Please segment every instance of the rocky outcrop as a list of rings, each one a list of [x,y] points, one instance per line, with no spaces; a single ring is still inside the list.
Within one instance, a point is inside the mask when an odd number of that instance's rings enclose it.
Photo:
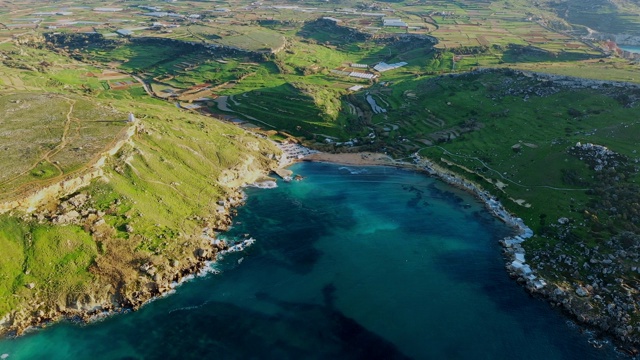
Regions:
[[[111,313],[138,309],[149,301],[156,297],[173,291],[176,285],[196,274],[205,272],[211,262],[216,260],[218,253],[229,250],[229,245],[223,240],[215,239],[216,232],[226,230],[232,223],[232,216],[236,214],[234,207],[242,205],[247,196],[238,188],[229,190],[228,195],[216,202],[221,211],[213,222],[200,217],[204,227],[196,246],[192,252],[179,259],[157,259],[144,261],[135,270],[138,274],[132,283],[124,283],[116,287],[104,281],[102,286],[81,294],[70,294],[64,299],[59,300],[55,307],[41,307],[42,302],[32,301],[0,319],[0,334],[8,333],[18,335],[31,327],[40,327],[46,324],[63,318],[82,321],[87,321],[106,316]],[[96,238],[109,227],[104,220],[105,212],[94,209],[90,195],[79,193],[69,198],[61,201],[54,210],[41,210],[25,215],[43,223],[49,222],[61,225],[72,224],[83,226]],[[234,182],[243,184],[255,180],[256,172],[242,172],[228,175]],[[26,288],[36,289],[38,285],[29,283]],[[241,178],[244,174],[249,178]],[[265,170],[261,175],[267,174]]]
[[[51,200],[59,198],[76,191],[81,188],[86,186],[93,180],[104,175],[102,169],[98,168],[79,176],[67,179],[40,189],[23,198],[10,201],[0,204],[0,214],[13,210],[18,210],[26,212],[33,212],[40,205]]]
[[[232,223],[232,218],[236,213],[235,207],[243,204],[246,197],[239,187],[265,177],[272,166],[276,166],[275,155],[266,154],[263,159],[258,155],[245,156],[233,169],[223,170],[217,181],[224,189],[222,197],[212,204],[214,212],[195,216],[191,219],[199,224],[193,234],[178,233],[170,240],[183,245],[179,251],[169,254],[157,253],[135,253],[126,258],[126,253],[117,253],[125,258],[116,258],[106,253],[100,255],[89,268],[97,280],[83,291],[60,296],[55,304],[45,303],[35,299],[25,303],[0,321],[0,333],[20,334],[29,327],[37,327],[62,318],[86,321],[115,312],[137,309],[155,297],[171,292],[180,281],[207,270],[209,262],[214,261],[220,252],[229,248],[226,242],[215,238],[217,232],[226,230]],[[106,214],[113,214],[121,203],[120,196],[100,211],[87,191],[81,191],[66,197],[58,198],[55,206],[38,207],[35,212],[23,214],[25,220],[48,224],[80,226],[99,244],[117,231],[109,222]],[[139,235],[131,225],[125,227],[130,240]],[[261,149],[260,145],[244,139],[243,145],[255,150]],[[114,148],[105,152],[109,157],[118,151]],[[117,238],[105,247],[117,246]],[[34,292],[38,292],[38,284],[34,283]]]
[[[613,335],[622,342],[628,344],[639,344],[640,327],[635,320],[639,310],[640,288],[635,280],[640,272],[640,237],[630,232],[624,232],[593,248],[582,244],[578,246],[579,251],[568,251],[562,243],[551,249],[541,249],[534,252],[532,260],[536,267],[546,273],[573,273],[572,280],[568,281],[560,279],[552,281],[550,285],[542,289],[537,289],[533,292],[547,298],[552,305],[560,307],[579,321],[602,331]],[[581,276],[579,272],[585,272],[586,276]]]
[[[224,169],[218,178],[218,183],[229,188],[237,188],[257,181],[265,177],[264,172],[256,168],[254,164],[258,160],[252,156],[247,156],[244,161],[230,169]]]

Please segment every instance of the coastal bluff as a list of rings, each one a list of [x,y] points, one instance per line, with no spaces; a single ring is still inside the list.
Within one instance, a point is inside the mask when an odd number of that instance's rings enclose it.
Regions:
[[[172,291],[177,282],[200,271],[230,245],[217,239],[217,233],[229,229],[236,207],[244,202],[243,186],[265,179],[277,166],[281,151],[269,141],[237,127],[194,114],[185,113],[164,104],[148,105],[144,118],[130,123],[109,145],[80,169],[64,177],[53,179],[37,188],[5,201],[2,206],[0,239],[12,256],[3,265],[3,274],[15,284],[13,293],[0,292],[0,334],[20,334],[30,327],[38,327],[63,318],[88,320],[114,312],[136,309],[155,297]]]

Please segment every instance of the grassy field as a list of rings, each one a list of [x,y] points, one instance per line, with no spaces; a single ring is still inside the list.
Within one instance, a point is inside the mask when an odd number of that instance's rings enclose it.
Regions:
[[[0,112],[2,116],[0,122],[2,132],[0,136],[3,155],[0,159],[0,166],[5,170],[0,177],[0,198],[4,200],[19,196],[25,191],[63,177],[83,167],[110,145],[125,128],[126,114],[104,106],[96,106],[95,102],[73,95],[66,96],[54,94],[15,93],[0,96]]]
[[[0,215],[0,247],[5,255],[0,261],[0,317],[15,309],[29,309],[20,316],[40,310],[49,315],[52,310],[110,301],[109,293],[131,294],[147,285],[139,280],[139,266],[150,262],[163,274],[170,271],[173,261],[187,265],[195,249],[204,245],[198,235],[203,227],[215,227],[219,216],[216,202],[231,195],[231,187],[241,184],[235,177],[257,178],[270,161],[266,156],[274,157],[277,150],[263,140],[236,127],[180,110],[171,104],[147,97],[142,87],[116,91],[103,90],[93,95],[105,100],[96,101],[71,93],[21,93],[2,96],[2,157],[4,198],[14,194],[28,184],[33,189],[84,167],[121,132],[125,125],[126,113],[132,112],[142,119],[145,130],[134,139],[135,146],[127,146],[105,165],[106,178],[82,190],[90,199],[79,212],[85,213],[65,227],[54,224],[56,204],[35,216]],[[50,76],[60,80],[59,92],[66,84],[68,92],[77,90],[73,77],[51,70]],[[96,218],[104,220],[104,225],[95,225]]]
[[[506,206],[524,218],[536,230],[540,230],[537,221],[543,213],[551,219],[569,217],[579,223],[583,214],[573,210],[587,207],[589,199],[584,190],[589,188],[592,174],[583,162],[567,153],[568,148],[578,142],[600,144],[631,158],[636,158],[636,138],[640,133],[640,123],[636,117],[637,107],[624,107],[621,90],[614,91],[586,89],[576,90],[560,89],[550,90],[536,80],[519,75],[504,75],[497,72],[480,75],[462,75],[458,77],[416,81],[411,84],[402,84],[391,92],[379,92],[378,99],[387,104],[387,114],[373,115],[373,121],[382,135],[388,150],[400,155],[415,151],[483,184],[504,201]],[[578,186],[567,182],[567,172],[584,179],[585,184]]]
[[[67,306],[67,296],[77,296],[86,293],[91,287],[95,277],[88,270],[97,254],[96,243],[81,228],[73,226],[57,227],[27,223],[2,215],[0,219],[0,239],[5,255],[0,262],[0,314],[4,314],[27,301],[44,301],[49,306]],[[35,290],[30,290],[24,286],[30,283],[38,284]]]
[[[161,271],[170,269],[170,261],[177,260],[184,261],[201,242],[196,232],[216,219],[216,200],[229,196],[229,190],[222,182],[229,168],[258,174],[267,161],[262,155],[276,151],[262,140],[235,127],[180,111],[171,105],[160,102],[139,104],[114,100],[114,106],[124,109],[145,110],[146,114],[144,121],[146,133],[135,139],[135,148],[125,147],[107,167],[108,182],[98,181],[81,192],[90,195],[90,207],[105,212],[106,228],[91,235],[84,225],[56,226],[48,222],[40,223],[28,217],[24,220],[6,215],[0,216],[0,245],[9,256],[4,256],[0,262],[0,315],[28,302],[39,302],[38,309],[48,312],[58,306],[63,308],[78,300],[85,303],[84,294],[95,293],[108,284],[115,289],[125,281],[128,285],[127,291],[135,291],[138,277],[137,266],[150,261]],[[35,290],[27,289],[28,283],[36,283]],[[126,232],[127,228],[134,228],[135,232]],[[131,260],[138,265],[131,267]]]

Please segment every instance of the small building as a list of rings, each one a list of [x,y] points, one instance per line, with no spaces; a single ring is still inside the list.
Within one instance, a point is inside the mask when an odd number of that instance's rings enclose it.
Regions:
[[[141,14],[144,16],[159,17],[165,17],[169,15],[169,13],[167,12],[147,12],[149,13],[145,13]]]
[[[92,9],[97,12],[118,12],[123,11],[123,8],[102,7],[101,7],[96,8]]]
[[[153,6],[142,5],[137,6],[142,9],[148,10],[151,11],[160,11],[163,10],[159,7]]]
[[[133,113],[129,113],[128,118],[128,122],[131,123],[135,122],[136,119]]]
[[[118,29],[120,30],[116,30],[116,33],[121,36],[127,37],[133,35],[133,32],[131,30],[123,29]]]
[[[392,70],[406,65],[409,63],[405,62],[401,62],[390,64],[384,63],[386,62],[381,62],[374,66],[374,70],[381,72]]]
[[[383,20],[383,26],[400,27],[406,27],[409,25],[408,24],[400,19],[392,18],[386,18],[384,19]]]
[[[331,17],[322,17],[323,20],[328,20],[333,22],[336,23],[336,24],[341,22],[341,20]]]

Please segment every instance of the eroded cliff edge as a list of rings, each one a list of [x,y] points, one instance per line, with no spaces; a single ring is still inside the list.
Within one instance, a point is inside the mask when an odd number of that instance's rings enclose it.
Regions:
[[[215,239],[215,233],[230,226],[234,206],[241,204],[244,198],[240,186],[265,178],[269,171],[278,166],[279,150],[268,141],[248,132],[212,119],[171,109],[162,104],[145,106],[144,119],[131,124],[126,134],[105,151],[82,171],[2,204],[0,240],[7,245],[6,257],[0,263],[3,275],[0,285],[3,306],[0,310],[0,333],[21,334],[25,329],[65,317],[88,319],[92,316],[124,309],[135,309],[153,297],[171,290],[174,282],[203,268],[206,262],[215,259],[216,253],[228,245]]]

